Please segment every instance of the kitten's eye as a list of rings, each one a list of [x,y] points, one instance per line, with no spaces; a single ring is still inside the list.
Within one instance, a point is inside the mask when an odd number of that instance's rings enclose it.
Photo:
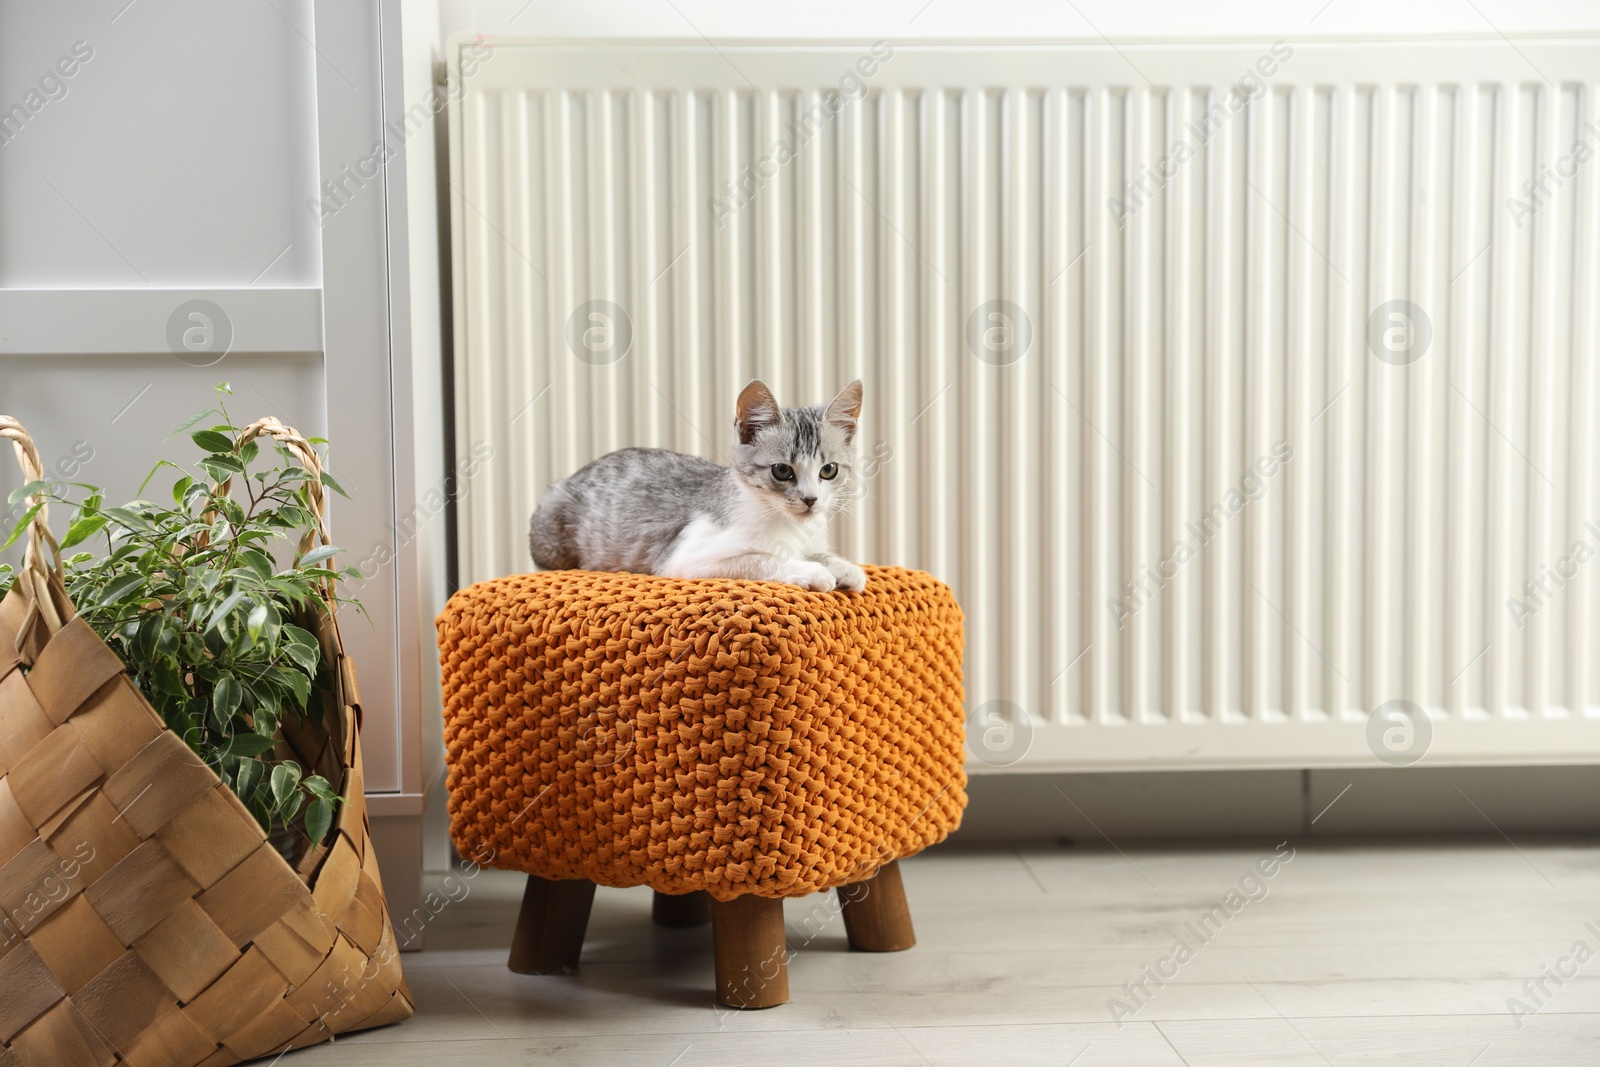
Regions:
[[[828,463],[821,468],[819,473],[821,478],[825,480],[830,480],[836,477],[838,470],[838,465],[835,463]]]
[[[793,481],[796,477],[793,469],[789,464],[783,463],[778,463],[771,466],[771,473],[776,480],[784,482]]]

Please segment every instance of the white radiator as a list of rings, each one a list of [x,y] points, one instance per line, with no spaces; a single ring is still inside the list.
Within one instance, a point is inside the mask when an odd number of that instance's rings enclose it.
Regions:
[[[974,769],[1591,761],[1600,757],[1600,428],[1600,181],[1599,42],[1490,41],[1172,46],[661,44],[497,41],[450,114],[457,453],[494,454],[464,486],[458,521],[462,581],[529,569],[525,522],[544,486],[612,448],[650,444],[716,456],[725,450],[737,390],[763,376],[785,403],[822,401],[855,375],[867,383],[862,450],[879,458],[867,498],[838,527],[840,551],[857,559],[925,568],[952,584],[967,612]]]

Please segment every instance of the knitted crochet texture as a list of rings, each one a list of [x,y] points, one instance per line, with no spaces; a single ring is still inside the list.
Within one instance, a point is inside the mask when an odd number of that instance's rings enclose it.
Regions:
[[[558,571],[507,577],[470,586],[454,595],[437,621],[442,668],[452,836],[461,854],[483,865],[620,887],[646,885],[671,894],[706,889],[714,898],[799,896],[870,877],[881,865],[936,843],[958,826],[964,806],[963,616],[948,587],[922,572],[870,566],[864,593],[816,593],[781,584],[730,580],[681,580],[627,573]]]

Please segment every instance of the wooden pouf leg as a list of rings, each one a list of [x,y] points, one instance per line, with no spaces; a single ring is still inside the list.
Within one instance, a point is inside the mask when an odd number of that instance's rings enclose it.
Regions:
[[[872,879],[842,887],[838,890],[849,944],[853,950],[883,952],[907,950],[915,945],[915,937],[897,862],[892,861],[882,867]]]
[[[675,895],[654,892],[652,918],[654,923],[663,927],[685,928],[702,926],[712,921],[712,900],[708,893],[700,891]]]
[[[579,960],[596,887],[590,880],[552,881],[529,875],[512,944],[508,966],[513,972],[536,975],[571,973],[575,971]]]
[[[788,999],[787,956],[782,900],[758,897],[746,894],[728,902],[713,902],[712,909],[715,961],[718,1000],[726,1006],[739,1009],[767,1008],[785,1003]]]

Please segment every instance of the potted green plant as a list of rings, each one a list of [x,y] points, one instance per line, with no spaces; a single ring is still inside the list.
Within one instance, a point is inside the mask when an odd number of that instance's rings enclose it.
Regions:
[[[93,546],[63,559],[66,590],[81,616],[122,660],[135,684],[166,723],[237,794],[290,865],[328,836],[339,800],[338,784],[300,764],[283,731],[320,727],[321,709],[314,696],[329,690],[329,657],[307,622],[308,615],[337,605],[336,581],[357,576],[355,569],[333,564],[339,549],[327,543],[320,515],[323,492],[344,493],[336,481],[293,450],[301,442],[248,436],[233,421],[222,398],[232,390],[220,384],[217,407],[197,413],[173,434],[185,433],[200,453],[192,470],[161,459],[140,488],[141,499],[108,507],[99,487],[32,480],[11,494],[12,506],[32,498],[3,547],[16,542],[48,503],[61,503],[73,509],[61,550]],[[164,470],[174,474],[166,500],[141,496]],[[0,565],[0,597],[15,578],[9,565]],[[76,504],[69,499],[71,489],[82,490]],[[327,446],[313,437],[305,445]]]

